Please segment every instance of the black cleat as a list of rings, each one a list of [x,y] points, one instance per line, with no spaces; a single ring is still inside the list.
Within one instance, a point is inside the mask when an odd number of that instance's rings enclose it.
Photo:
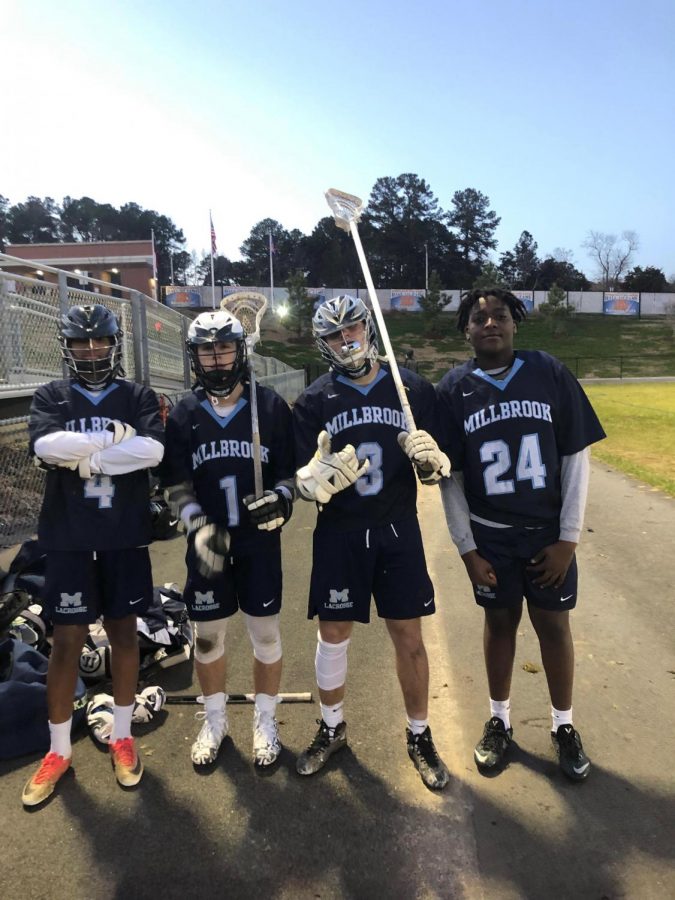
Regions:
[[[505,755],[512,739],[513,728],[506,729],[504,722],[498,717],[492,717],[485,725],[483,736],[474,751],[474,759],[480,771],[497,773],[503,766]]]
[[[551,734],[552,743],[558,757],[560,769],[570,779],[574,781],[582,781],[587,778],[591,767],[590,761],[584,752],[580,736],[571,724],[559,725],[557,732]]]
[[[317,722],[319,728],[309,747],[299,756],[296,762],[296,771],[301,775],[311,775],[323,768],[330,756],[347,745],[346,728],[346,722],[342,721],[333,729],[329,728],[321,718]]]
[[[406,729],[407,745],[408,754],[420,775],[425,785],[432,790],[442,790],[448,784],[450,777],[449,771],[437,753],[429,726],[420,734],[413,734],[410,729]]]

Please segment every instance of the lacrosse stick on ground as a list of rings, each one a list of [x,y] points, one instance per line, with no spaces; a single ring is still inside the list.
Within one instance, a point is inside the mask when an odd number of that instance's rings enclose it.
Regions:
[[[260,499],[263,495],[263,483],[255,374],[252,356],[253,350],[260,338],[260,325],[268,304],[267,298],[263,294],[256,292],[243,291],[231,294],[221,300],[220,306],[238,319],[244,329],[247,351],[250,390],[254,476],[255,498]]]
[[[357,228],[363,208],[363,201],[356,196],[334,189],[330,189],[324,194],[331,209],[337,225],[352,235],[364,276],[386,356],[396,388],[409,433],[416,431],[416,426],[401,377],[372,278]]]

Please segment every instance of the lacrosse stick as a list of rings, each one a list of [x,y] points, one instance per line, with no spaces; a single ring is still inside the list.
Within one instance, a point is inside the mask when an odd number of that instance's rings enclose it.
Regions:
[[[267,298],[262,293],[242,291],[231,294],[221,300],[221,308],[231,313],[242,324],[246,337],[250,391],[255,498],[260,499],[263,494],[263,483],[259,426],[255,374],[252,356],[253,350],[260,337],[260,325],[268,304]]]
[[[324,193],[337,225],[352,236],[364,276],[387,359],[395,385],[409,432],[415,431],[416,427],[405,389],[402,382],[399,369],[391,343],[360,238],[357,225],[363,209],[363,201],[356,196],[334,189],[330,189]]]
[[[167,694],[165,703],[168,705],[175,705],[194,704],[200,702],[200,695],[180,694]],[[300,692],[298,693],[281,693],[277,695],[282,703],[311,703],[313,699],[311,692]],[[255,693],[248,693],[244,694],[228,694],[228,704],[242,704],[255,702]]]

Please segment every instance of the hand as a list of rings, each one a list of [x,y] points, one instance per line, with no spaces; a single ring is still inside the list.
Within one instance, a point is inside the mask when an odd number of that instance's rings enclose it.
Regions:
[[[207,515],[200,514],[191,517],[188,523],[187,535],[194,537],[194,548],[197,568],[204,577],[209,577],[224,570],[230,543],[230,534],[224,526],[213,522]]]
[[[243,502],[249,513],[251,523],[256,526],[259,530],[272,531],[283,526],[290,519],[292,512],[292,502],[283,491],[275,490],[266,490],[261,498],[256,499],[255,495],[249,495],[243,498]]]
[[[79,476],[83,479],[88,479],[92,477],[91,468],[91,459],[89,456],[78,459],[63,461],[57,464],[55,468],[66,468],[73,471],[77,470]],[[50,466],[50,468],[54,468],[54,466]]]
[[[576,542],[559,541],[542,549],[531,561],[532,565],[527,567],[527,571],[539,575],[537,579],[533,579],[533,583],[541,588],[554,587],[559,587],[563,584],[565,577],[574,557]]]
[[[368,469],[369,463],[367,459],[360,462],[352,445],[348,444],[341,450],[335,453],[331,452],[331,438],[325,430],[319,434],[317,452],[314,458],[296,473],[296,480],[298,488],[303,497],[322,503],[327,503],[333,495],[355,483]]]
[[[464,554],[461,558],[465,565],[469,577],[472,584],[480,586],[493,587],[497,587],[497,579],[492,564],[484,558],[474,549]]]
[[[112,444],[117,444],[136,435],[136,430],[129,424],[116,420],[111,420],[106,426],[106,430],[112,434]]]
[[[451,469],[450,462],[446,454],[441,451],[433,437],[427,432],[423,430],[416,430],[410,433],[406,432],[399,433],[398,438],[399,445],[414,464],[421,483],[426,484],[437,484],[442,477],[449,477]]]

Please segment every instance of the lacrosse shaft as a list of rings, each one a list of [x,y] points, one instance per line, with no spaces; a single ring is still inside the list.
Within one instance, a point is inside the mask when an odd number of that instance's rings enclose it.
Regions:
[[[353,220],[349,223],[351,232],[365,279],[371,302],[384,348],[409,432],[417,430],[414,419],[402,381],[381,309],[379,303],[372,278],[359,235],[357,224]]]
[[[252,439],[254,478],[254,489],[256,499],[260,499],[263,495],[263,482],[261,456],[261,448],[258,415],[258,410],[255,373],[254,368],[253,361],[249,359],[249,376],[251,411]]]
[[[311,703],[313,699],[311,692],[300,692],[296,693],[281,693],[277,695],[281,702],[290,703]],[[166,704],[172,705],[195,704],[199,702],[199,695],[178,694],[170,695],[166,696]],[[245,694],[228,694],[228,704],[246,704],[255,702],[255,693],[249,693]]]

